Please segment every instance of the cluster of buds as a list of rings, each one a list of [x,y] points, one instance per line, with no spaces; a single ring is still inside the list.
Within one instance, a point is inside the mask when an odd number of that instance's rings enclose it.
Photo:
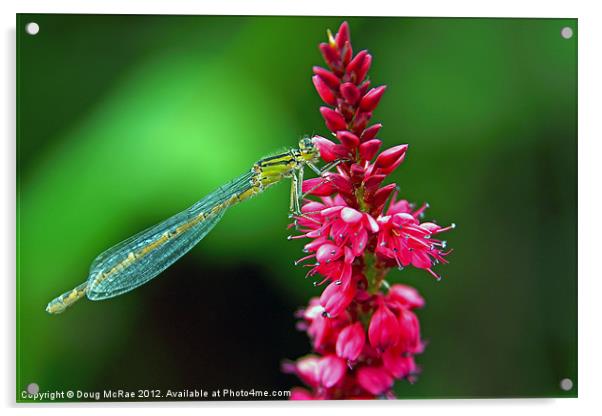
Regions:
[[[411,266],[425,270],[439,280],[440,276],[432,269],[438,263],[446,263],[445,241],[435,237],[455,226],[442,227],[432,222],[421,222],[426,204],[417,209],[405,199],[397,200],[397,184],[382,185],[385,180],[404,160],[408,146],[403,143],[379,153],[383,141],[376,137],[382,126],[369,123],[385,91],[386,86],[372,88],[367,77],[373,57],[365,50],[353,55],[348,25],[345,21],[334,36],[328,31],[328,42],[319,45],[328,68],[314,67],[313,84],[325,105],[319,109],[336,142],[316,135],[313,139],[325,163],[336,162],[336,172],[325,173],[320,177],[303,181],[303,191],[315,198],[305,200],[295,224],[300,234],[290,237],[294,239],[310,239],[303,248],[307,255],[296,262],[310,268],[306,276],[315,278],[314,286],[326,285],[320,297],[312,299],[307,307],[300,312],[299,328],[307,332],[312,342],[313,354],[284,365],[284,370],[297,375],[310,389],[298,388],[293,390],[292,399],[333,399],[393,397],[392,388],[395,379],[414,381],[418,368],[413,357],[423,351],[419,322],[413,310],[424,306],[424,300],[414,288],[399,284],[390,285],[384,280],[391,269]]]

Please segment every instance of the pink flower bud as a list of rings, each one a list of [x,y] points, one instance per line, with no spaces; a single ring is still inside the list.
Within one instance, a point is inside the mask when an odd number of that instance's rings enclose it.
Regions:
[[[381,188],[375,192],[371,199],[371,204],[375,209],[379,210],[385,203],[388,198],[391,194],[396,188],[396,184],[392,183]]]
[[[324,68],[318,66],[314,66],[313,69],[314,74],[318,75],[330,88],[334,89],[338,89],[340,84],[340,80],[336,75]]]
[[[393,379],[383,367],[360,367],[357,372],[357,381],[359,385],[373,395],[379,395],[386,392],[392,387]]]
[[[316,260],[321,263],[326,263],[332,261],[334,261],[339,258],[343,255],[343,249],[333,244],[322,244],[316,253]]]
[[[377,170],[381,173],[388,174],[389,174],[395,170],[403,161],[405,158],[405,154],[404,154],[392,164],[390,166],[381,168]]]
[[[319,75],[314,75],[312,78],[313,83],[319,95],[326,104],[332,105],[336,105],[336,97],[332,91]]]
[[[326,163],[331,162],[337,159],[337,156],[335,152],[335,143],[331,142],[331,141],[320,136],[314,136],[312,139],[315,146],[320,154],[320,156]]]
[[[366,79],[359,85],[360,95],[363,97],[368,91],[371,85],[371,84],[370,80]]]
[[[356,163],[355,163],[351,165],[350,170],[350,176],[352,183],[357,184],[361,183],[363,180],[365,175],[365,171],[364,167]]]
[[[420,328],[418,319],[414,313],[408,309],[404,308],[401,308],[398,314],[399,340],[398,346],[405,352],[414,353],[422,349],[420,338]]]
[[[306,356],[306,357],[299,359],[296,364],[296,371],[298,376],[307,384],[311,386],[317,386],[319,383],[318,370],[320,362],[320,358],[313,356]]]
[[[327,207],[329,208],[324,208],[321,212],[322,216],[326,217],[334,215],[338,215],[338,213],[342,210],[344,206],[340,205],[336,205],[338,206]],[[333,175],[332,173],[330,176]]]
[[[382,152],[377,158],[374,164],[374,169],[386,170],[399,161],[401,157],[402,161],[409,145],[405,144],[403,145],[399,145],[388,149]]]
[[[386,89],[385,85],[372,89],[365,94],[362,98],[360,104],[360,109],[364,111],[373,111],[377,107],[380,100]]]
[[[349,325],[342,330],[338,336],[336,344],[336,351],[338,356],[351,361],[355,361],[359,356],[364,346],[366,337],[364,329],[359,321]]]
[[[378,190],[378,187],[386,177],[386,175],[372,175],[367,177],[364,181],[364,188],[366,192],[366,194],[372,194]]]
[[[294,387],[296,388],[291,389],[290,400],[315,400],[314,396],[306,389],[298,387]]]
[[[371,66],[372,61],[372,57],[370,54],[366,54],[366,55],[362,62],[361,67],[360,67],[355,71],[356,75],[356,82],[358,83],[363,81]]]
[[[375,139],[370,140],[366,141],[359,146],[360,157],[362,161],[370,161],[376,154],[379,150],[382,144],[381,140]]]
[[[406,356],[401,353],[401,351],[395,348],[390,348],[382,355],[383,364],[384,368],[395,378],[400,379],[407,377],[407,376],[416,372],[416,367],[413,356]]]
[[[351,60],[347,67],[347,73],[352,74],[350,73],[354,73],[359,69],[360,69],[363,64],[365,58],[368,54],[367,50],[362,50]]]
[[[344,66],[348,65],[353,55],[353,50],[350,42],[346,42],[342,48],[341,49],[342,62],[343,66]]]
[[[355,117],[353,121],[353,127],[354,131],[359,132],[363,131],[372,116],[372,112],[358,112]]]
[[[389,347],[396,344],[399,339],[399,324],[397,318],[393,313],[384,303],[381,297],[381,302],[378,308],[374,313],[371,319],[368,332],[370,343],[373,347],[380,351],[384,351]]]
[[[346,371],[346,364],[344,360],[334,355],[328,355],[321,359],[318,366],[318,376],[321,385],[326,388],[330,388],[336,385],[343,377]]]
[[[327,241],[325,238],[318,238],[305,245],[304,248],[307,252],[311,252],[315,251],[323,244]]]
[[[341,130],[337,132],[337,139],[345,146],[351,149],[354,149],[359,145],[360,141],[358,137],[354,134],[346,130]]]
[[[354,84],[350,82],[346,82],[341,85],[340,90],[342,96],[349,104],[354,105],[357,103],[360,98],[360,91]]]
[[[400,284],[395,284],[390,287],[388,294],[388,297],[395,300],[405,306],[411,309],[416,308],[420,308],[424,307],[425,303],[424,299],[415,288],[406,285]]]
[[[382,124],[378,123],[377,123],[365,129],[362,133],[360,139],[363,142],[373,139],[378,133],[382,126]]]
[[[341,176],[343,175],[337,174],[332,173],[327,175],[328,179],[332,184],[340,193],[350,195],[353,193],[353,189],[352,184],[348,178]]]
[[[309,179],[303,181],[302,188],[302,193],[308,193],[315,196],[326,196],[330,195],[334,192],[334,188],[332,184],[324,178],[320,177]]]
[[[336,45],[339,49],[342,49],[344,45],[348,42],[350,42],[350,35],[349,26],[347,22],[346,21],[341,24],[337,33],[335,37],[335,41]]]
[[[347,126],[344,117],[336,111],[331,109],[327,107],[320,107],[320,111],[326,123],[328,129],[334,132],[341,130],[345,130]]]
[[[338,281],[333,282],[328,285],[320,297],[320,302],[330,317],[336,317],[347,308],[353,299],[356,291],[355,285],[350,280],[351,268],[351,264],[344,263],[343,268],[347,270],[343,273],[350,276],[346,278],[348,284],[343,280],[344,276],[340,279],[344,282],[340,284]]]
[[[325,61],[330,68],[333,69],[337,68],[339,65],[339,55],[337,51],[330,44],[326,43],[320,43],[319,48]]]

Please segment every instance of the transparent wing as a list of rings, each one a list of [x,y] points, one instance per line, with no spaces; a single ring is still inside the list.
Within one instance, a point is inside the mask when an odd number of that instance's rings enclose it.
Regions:
[[[146,230],[133,236],[100,254],[92,263],[88,280],[87,297],[92,300],[104,300],[119,295],[134,289],[154,278],[186,253],[208,234],[219,221],[236,196],[252,188],[252,180],[253,173],[249,172],[214,191],[189,208]]]

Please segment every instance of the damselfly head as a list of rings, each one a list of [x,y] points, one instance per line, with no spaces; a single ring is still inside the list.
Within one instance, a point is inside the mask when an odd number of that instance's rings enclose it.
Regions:
[[[319,157],[319,152],[314,143],[313,139],[310,137],[304,137],[299,140],[298,147],[299,145],[299,150],[304,159],[308,161],[313,161]]]

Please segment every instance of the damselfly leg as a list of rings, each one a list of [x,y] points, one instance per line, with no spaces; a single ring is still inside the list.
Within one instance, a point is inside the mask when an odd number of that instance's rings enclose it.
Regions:
[[[290,217],[298,216],[312,220],[307,214],[312,214],[312,212],[304,213],[301,211],[302,201],[315,190],[330,180],[324,175],[333,169],[344,160],[336,160],[319,168],[311,162],[307,162],[306,165],[310,167],[317,175],[323,179],[322,181],[308,190],[304,193],[302,192],[302,188],[304,172],[303,166],[299,167],[297,170],[292,172],[291,194]]]

